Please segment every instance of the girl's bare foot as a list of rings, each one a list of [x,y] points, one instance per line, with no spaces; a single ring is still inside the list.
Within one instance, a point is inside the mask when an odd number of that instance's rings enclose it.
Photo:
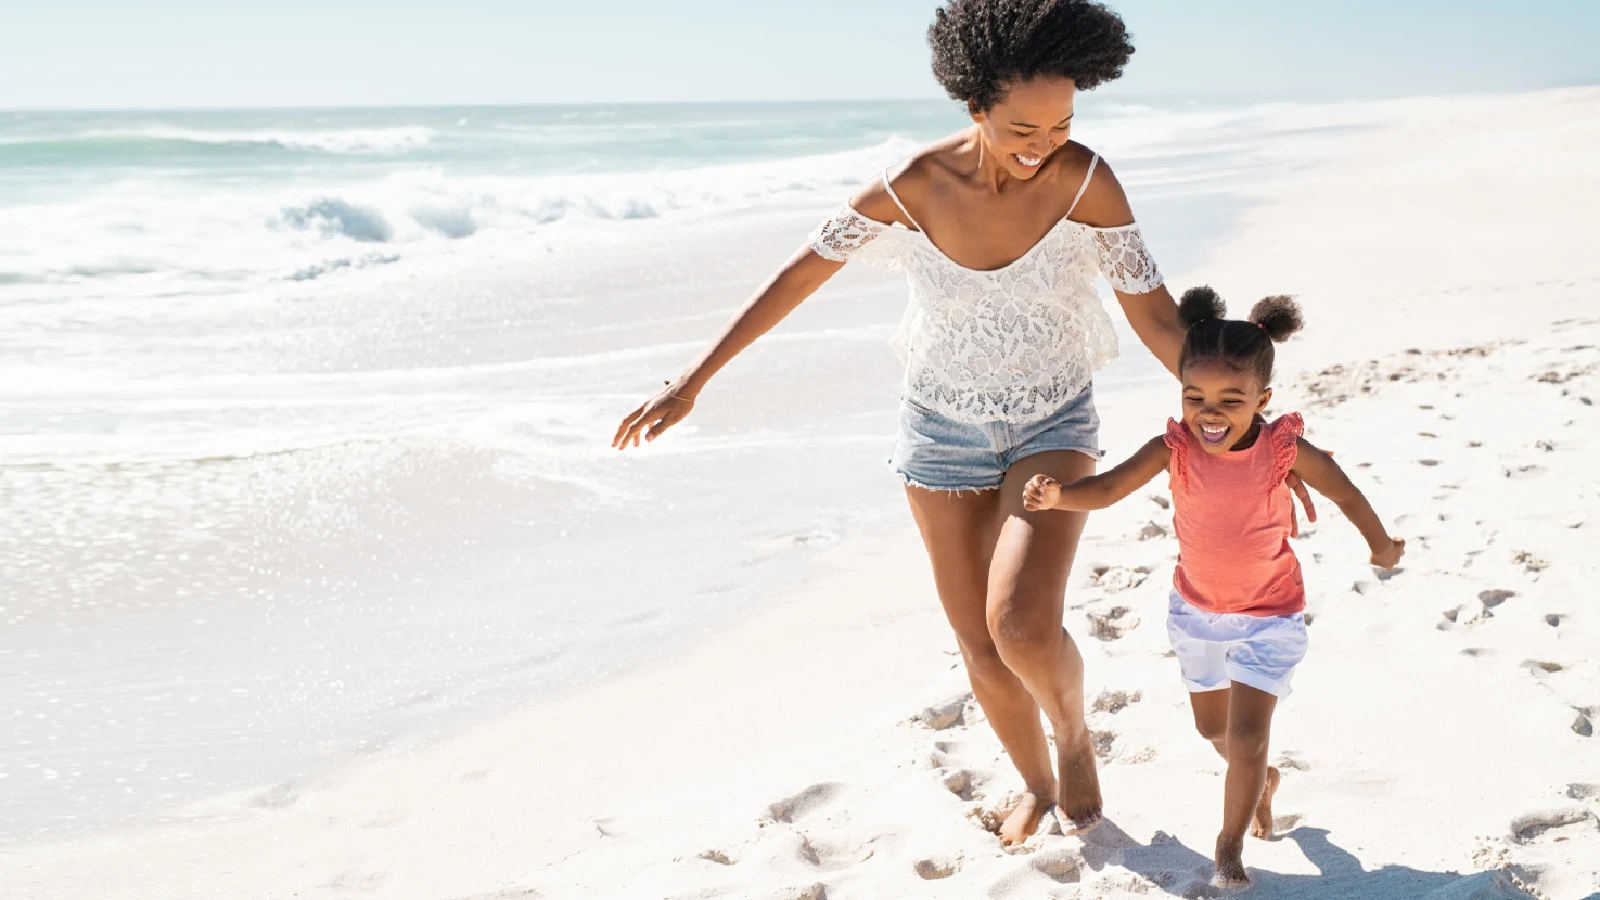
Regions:
[[[1241,887],[1249,885],[1250,881],[1242,861],[1242,838],[1236,842],[1226,843],[1219,837],[1216,847],[1215,864],[1215,871],[1212,881],[1213,885],[1220,888]]]
[[[1014,846],[1027,841],[1036,831],[1040,821],[1053,805],[1049,802],[1047,793],[1024,792],[1016,796],[997,832],[1003,846]]]
[[[1265,784],[1261,798],[1255,810],[1250,832],[1254,836],[1261,839],[1271,839],[1273,828],[1272,800],[1281,780],[1279,768],[1268,766]]]
[[[1080,739],[1069,744],[1058,744],[1058,813],[1070,822],[1070,829],[1063,829],[1068,834],[1083,834],[1095,828],[1102,819],[1102,801],[1093,746],[1085,729]]]

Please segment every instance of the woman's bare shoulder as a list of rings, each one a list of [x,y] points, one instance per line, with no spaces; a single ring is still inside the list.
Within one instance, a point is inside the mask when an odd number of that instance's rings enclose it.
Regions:
[[[1073,220],[1095,227],[1110,228],[1134,223],[1134,217],[1122,186],[1109,162],[1087,147],[1075,142],[1069,142],[1079,160],[1075,178],[1064,178],[1063,188],[1069,188],[1073,197],[1081,187],[1083,193],[1071,215]]]
[[[910,207],[924,207],[936,185],[942,180],[950,177],[959,168],[961,156],[970,140],[969,132],[961,131],[924,146],[900,163],[889,167],[884,174],[901,202]],[[863,215],[884,223],[897,222],[909,228],[916,228],[890,194],[883,177],[872,177],[851,200],[851,205]]]

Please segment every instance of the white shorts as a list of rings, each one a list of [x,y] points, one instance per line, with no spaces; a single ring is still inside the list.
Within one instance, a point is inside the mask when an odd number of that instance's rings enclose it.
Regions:
[[[1306,655],[1308,639],[1303,613],[1284,616],[1257,616],[1234,613],[1211,613],[1195,608],[1173,590],[1169,600],[1168,635],[1179,662],[1182,679],[1191,693],[1225,689],[1234,681],[1272,694],[1281,699],[1291,694],[1290,682],[1295,667]]]

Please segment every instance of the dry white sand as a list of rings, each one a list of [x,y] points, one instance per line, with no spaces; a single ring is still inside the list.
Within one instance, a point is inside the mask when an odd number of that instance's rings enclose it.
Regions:
[[[1277,408],[1304,411],[1311,440],[1334,451],[1410,549],[1400,572],[1376,575],[1360,538],[1328,503],[1295,547],[1306,569],[1312,648],[1275,720],[1273,759],[1284,769],[1275,840],[1246,843],[1255,896],[1279,898],[1582,898],[1600,886],[1600,618],[1592,598],[1600,541],[1600,255],[1592,248],[1600,202],[1600,90],[1584,89],[1497,98],[1405,101],[1308,113],[1307,125],[1362,125],[1313,133],[1287,147],[1311,163],[1262,191],[1239,234],[1180,285],[1207,279],[1242,309],[1261,293],[1298,292],[1309,313],[1307,334],[1281,350]],[[758,898],[1211,896],[1209,851],[1220,818],[1221,764],[1193,728],[1161,623],[1175,551],[1164,488],[1159,484],[1091,520],[1069,593],[1067,624],[1083,648],[1108,821],[1085,840],[1046,833],[1008,854],[980,822],[1018,781],[970,698],[915,535],[835,551],[836,573],[741,627],[710,637],[687,656],[561,701],[528,709],[407,757],[378,760],[329,780],[217,800],[179,826],[20,850],[0,859],[7,898],[416,897],[754,897]],[[1111,457],[1127,453],[1178,409],[1176,388],[1127,395],[1103,412]]]

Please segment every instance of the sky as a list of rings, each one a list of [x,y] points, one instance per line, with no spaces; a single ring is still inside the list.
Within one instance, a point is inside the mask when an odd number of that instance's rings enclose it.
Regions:
[[[499,104],[815,99],[935,98],[943,95],[929,73],[925,35],[935,0],[571,0],[453,0],[449,3],[408,0],[176,0],[0,0],[0,109]],[[1600,0],[1110,0],[1131,27],[1137,50],[1125,77],[1107,92],[1269,99],[1353,99],[1418,94],[1475,93],[1600,83]]]

